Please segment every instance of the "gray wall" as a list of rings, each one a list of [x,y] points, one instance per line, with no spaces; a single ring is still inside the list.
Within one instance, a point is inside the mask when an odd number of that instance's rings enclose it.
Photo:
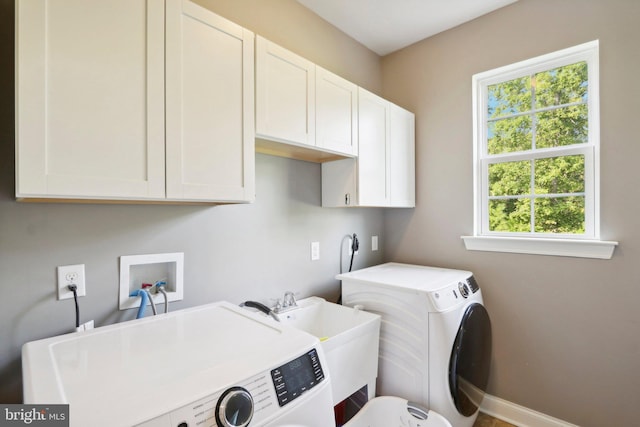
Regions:
[[[238,303],[247,299],[269,302],[287,290],[299,292],[300,296],[319,295],[334,300],[340,288],[334,277],[339,271],[341,242],[346,234],[357,233],[362,239],[361,251],[354,263],[354,268],[381,263],[384,251],[370,252],[370,235],[378,235],[383,243],[383,211],[378,209],[321,209],[320,165],[261,155],[256,156],[257,198],[254,204],[210,207],[185,206],[36,204],[18,203],[14,201],[13,0],[0,0],[0,199],[0,396],[0,403],[21,402],[20,350],[24,342],[72,331],[74,324],[74,300],[56,301],[56,265],[86,264],[87,296],[80,299],[82,322],[94,319],[99,326],[134,318],[135,310],[118,312],[118,257],[122,255],[173,252],[185,252],[185,299],[171,307],[176,309],[222,300]],[[204,2],[228,9],[219,13],[290,48],[372,90],[381,88],[379,58],[291,0],[264,1],[232,0]],[[321,260],[310,262],[310,241],[320,241]],[[267,15],[267,20],[256,20]]]
[[[638,85],[640,26],[640,3],[636,0],[520,0],[512,5],[383,58],[384,95],[417,113],[417,208],[412,211],[389,211],[385,217],[385,259],[469,269],[477,275],[494,328],[494,351],[489,393],[581,426],[637,426],[640,379],[640,317],[638,313],[640,242],[638,211],[640,207],[640,119],[640,93]],[[473,233],[472,122],[471,75],[483,71],[599,38],[600,43],[602,239],[620,241],[612,260],[602,260],[466,251],[460,236]]]

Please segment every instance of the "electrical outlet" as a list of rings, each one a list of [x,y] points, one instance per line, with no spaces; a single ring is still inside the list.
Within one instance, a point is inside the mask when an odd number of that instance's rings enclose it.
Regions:
[[[371,250],[373,251],[377,251],[378,249],[378,236],[372,236],[371,243]]]
[[[319,242],[312,242],[311,245],[311,259],[312,261],[321,259],[320,258],[320,246]]]
[[[85,282],[85,268],[84,264],[77,265],[61,266],[57,267],[58,285],[58,300],[61,300],[73,298],[73,292],[67,287],[72,284],[77,286],[76,292],[78,297],[86,295]]]

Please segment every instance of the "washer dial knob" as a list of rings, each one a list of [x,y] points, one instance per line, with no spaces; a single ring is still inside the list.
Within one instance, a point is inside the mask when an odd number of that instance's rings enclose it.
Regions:
[[[251,394],[245,389],[241,387],[232,387],[224,392],[217,402],[215,414],[217,425],[221,427],[247,427],[252,418],[254,411],[254,403]]]
[[[460,293],[464,298],[468,298],[470,294],[470,289],[467,283],[463,282],[459,282],[458,286]]]

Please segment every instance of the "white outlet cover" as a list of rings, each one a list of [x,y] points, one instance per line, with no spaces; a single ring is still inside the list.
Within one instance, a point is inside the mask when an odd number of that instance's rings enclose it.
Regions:
[[[312,242],[311,245],[311,259],[312,261],[321,259],[320,258],[320,243],[318,242]]]
[[[70,299],[74,297],[73,292],[68,289],[69,284],[75,284],[77,288],[76,292],[78,297],[86,296],[85,275],[85,264],[79,264],[79,265],[57,266],[57,278],[58,300]]]

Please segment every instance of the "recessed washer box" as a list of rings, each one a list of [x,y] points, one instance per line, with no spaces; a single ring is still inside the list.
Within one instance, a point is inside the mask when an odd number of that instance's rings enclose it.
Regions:
[[[125,256],[120,257],[119,309],[123,310],[140,307],[140,298],[128,296],[134,291],[142,288],[143,284],[148,283],[153,285],[161,280],[166,282],[165,289],[169,302],[183,300],[183,285],[184,253],[168,253],[166,254],[156,254]],[[150,289],[151,297],[156,304],[164,303],[164,298],[162,294],[156,291],[155,286]]]

